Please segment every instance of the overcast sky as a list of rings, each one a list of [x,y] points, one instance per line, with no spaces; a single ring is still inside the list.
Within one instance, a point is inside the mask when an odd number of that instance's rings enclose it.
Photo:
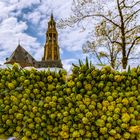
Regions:
[[[21,46],[22,46],[37,60],[41,60],[42,56],[43,56],[44,46],[46,39],[45,32],[46,34],[47,28],[47,24],[50,18],[51,13],[53,10],[54,17],[57,23],[62,17],[63,19],[67,17],[71,14],[71,8],[72,0],[0,0],[0,61],[1,65],[4,61],[5,63],[5,58],[9,57],[11,54],[16,48],[20,39],[20,41]],[[62,62],[64,66],[65,69],[70,69],[71,64],[72,62],[77,63],[78,58],[83,59],[86,57],[82,54],[82,44],[87,40],[88,36],[88,30],[87,30],[83,32],[80,28],[75,27],[73,28],[58,29],[59,35],[59,43],[61,55]]]

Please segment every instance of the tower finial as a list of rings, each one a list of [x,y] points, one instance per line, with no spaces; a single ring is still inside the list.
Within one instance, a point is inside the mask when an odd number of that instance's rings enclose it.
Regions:
[[[51,10],[51,20],[53,20],[53,10]]]

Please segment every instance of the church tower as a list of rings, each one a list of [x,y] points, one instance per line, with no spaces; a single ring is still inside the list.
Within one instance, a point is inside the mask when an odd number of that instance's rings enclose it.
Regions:
[[[49,22],[48,23],[48,29],[46,33],[46,42],[44,48],[44,55],[41,61],[36,61],[24,48],[20,46],[20,43],[16,49],[8,59],[7,57],[5,64],[11,64],[15,63],[15,62],[20,64],[22,67],[31,66],[38,68],[48,68],[48,67],[52,68],[56,67],[57,68],[62,68],[62,65],[60,57],[58,41],[58,33],[56,27],[56,23],[53,17],[53,14],[51,14],[51,17]]]
[[[53,14],[51,14],[51,17],[49,22],[48,23],[48,29],[46,33],[46,42],[44,48],[44,55],[42,59],[42,61],[44,61],[48,62],[49,67],[58,67],[62,68],[62,64],[60,58],[59,48],[58,43],[58,33],[56,27],[56,22],[54,21]]]

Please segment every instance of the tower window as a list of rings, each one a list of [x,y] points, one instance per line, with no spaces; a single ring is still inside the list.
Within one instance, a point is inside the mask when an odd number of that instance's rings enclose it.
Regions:
[[[54,40],[56,40],[56,35],[54,33]]]
[[[51,32],[49,35],[49,39],[50,41],[52,37],[51,36]]]
[[[57,47],[55,46],[54,54],[55,56],[55,60],[59,59],[57,57]]]

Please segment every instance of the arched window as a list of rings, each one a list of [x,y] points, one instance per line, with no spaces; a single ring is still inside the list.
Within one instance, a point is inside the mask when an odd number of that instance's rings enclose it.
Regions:
[[[54,34],[54,40],[56,40],[56,34]]]
[[[49,33],[49,41],[51,41],[52,35],[53,34]]]
[[[55,46],[54,53],[54,57],[56,61],[57,59],[57,46]]]

